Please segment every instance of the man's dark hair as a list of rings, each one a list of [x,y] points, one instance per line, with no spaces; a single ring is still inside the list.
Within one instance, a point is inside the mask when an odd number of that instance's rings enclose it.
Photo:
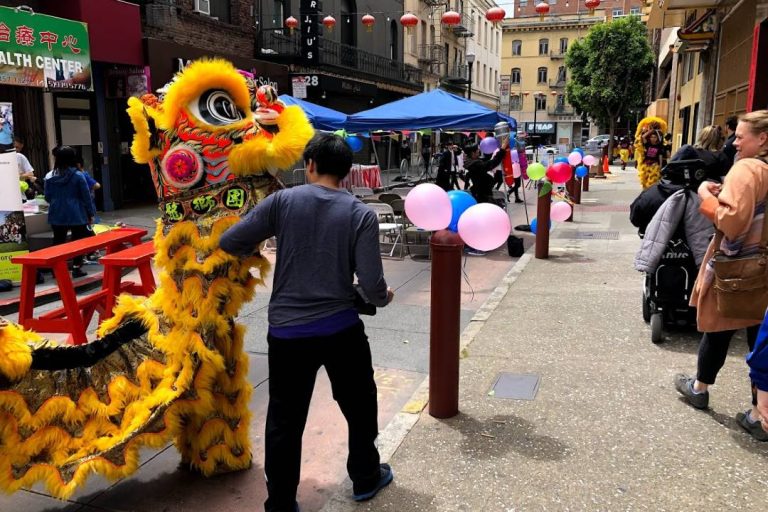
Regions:
[[[330,134],[323,134],[317,133],[310,141],[304,150],[303,159],[306,164],[311,160],[316,163],[316,170],[318,174],[325,175],[332,175],[342,179],[347,176],[351,168],[353,158],[351,149],[342,137]]]
[[[471,157],[478,149],[478,145],[476,144],[468,144],[464,146],[463,150],[466,155]]]
[[[672,139],[672,135],[671,133],[667,133],[664,137],[664,140],[671,141]]]
[[[19,144],[23,145],[25,144],[24,140],[21,136],[17,135],[14,136],[14,141],[18,142]]]
[[[62,171],[76,166],[78,156],[76,151],[71,146],[60,146],[55,155],[55,169]]]
[[[736,116],[731,116],[727,118],[726,123],[726,127],[735,132],[738,122],[738,117]]]
[[[76,161],[76,165],[85,167],[84,166],[84,160],[82,156],[77,156]]]

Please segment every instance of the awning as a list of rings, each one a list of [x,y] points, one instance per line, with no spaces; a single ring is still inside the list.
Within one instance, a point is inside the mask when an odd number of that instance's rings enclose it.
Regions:
[[[650,29],[660,29],[684,26],[687,11],[698,9],[713,9],[735,5],[738,0],[655,0],[652,4],[648,14],[647,27]]]
[[[297,105],[302,108],[313,127],[319,130],[332,131],[342,129],[347,118],[346,114],[300,99],[295,98],[289,95],[280,95],[279,99],[283,101],[286,105]]]

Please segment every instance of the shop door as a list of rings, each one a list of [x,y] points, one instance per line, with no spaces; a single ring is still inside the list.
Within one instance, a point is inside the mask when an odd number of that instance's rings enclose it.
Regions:
[[[95,124],[95,106],[91,95],[58,93],[54,95],[54,114],[56,130],[56,139],[59,144],[73,147],[82,158],[85,167],[98,183],[102,181],[100,162],[98,156],[97,145],[92,135],[99,133]],[[96,208],[101,209],[103,204],[100,192],[96,191]]]

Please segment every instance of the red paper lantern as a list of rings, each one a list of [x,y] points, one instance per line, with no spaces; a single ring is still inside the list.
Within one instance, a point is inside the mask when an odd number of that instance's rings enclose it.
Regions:
[[[333,16],[329,15],[322,20],[323,24],[326,28],[328,32],[332,32],[336,24],[336,20]]]
[[[407,13],[400,17],[400,22],[402,26],[406,28],[409,31],[413,27],[417,26],[419,22],[418,17],[411,13]]]
[[[589,10],[590,15],[593,15],[595,10],[601,4],[600,0],[585,0],[585,5]]]
[[[289,28],[289,29],[292,34],[294,29],[298,28],[299,24],[298,20],[295,17],[291,16],[286,19],[284,23],[287,28]]]
[[[550,7],[548,3],[543,1],[538,3],[535,7],[535,11],[540,15],[540,20],[543,21],[545,15],[549,13],[550,9]]]
[[[458,12],[454,11],[447,11],[442,15],[441,20],[442,24],[449,26],[458,26],[461,22],[461,16]]]
[[[505,18],[506,14],[505,10],[500,7],[493,7],[486,12],[486,19],[491,22],[495,25],[502,21]]]
[[[375,22],[375,17],[369,14],[367,14],[363,16],[361,20],[364,26],[366,26],[368,32],[372,32],[372,27],[374,26]]]

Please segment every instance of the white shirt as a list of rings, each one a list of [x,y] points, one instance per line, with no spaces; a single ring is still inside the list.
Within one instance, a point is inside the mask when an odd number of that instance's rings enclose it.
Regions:
[[[27,173],[35,171],[26,157],[26,156],[21,153],[16,152],[17,157],[18,171],[20,176]]]

